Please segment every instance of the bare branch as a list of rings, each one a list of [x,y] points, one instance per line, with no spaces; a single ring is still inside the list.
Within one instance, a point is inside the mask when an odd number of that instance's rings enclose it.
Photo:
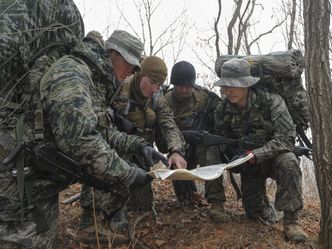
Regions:
[[[235,24],[237,20],[240,15],[240,12],[243,0],[234,0],[234,1],[236,5],[232,18],[229,23],[227,28],[228,38],[228,54],[232,54],[233,52],[233,29]]]
[[[254,44],[255,43],[264,36],[273,32],[273,31],[284,23],[285,19],[276,24],[269,30],[263,33],[262,33],[259,35],[249,43],[250,48],[251,47],[253,43]]]
[[[291,14],[290,29],[289,36],[288,47],[287,45],[288,50],[292,49],[292,45],[294,41],[294,30],[296,14],[296,6],[297,8],[296,0],[292,0],[292,10]]]
[[[219,42],[220,36],[219,38],[218,24],[220,19],[221,13],[221,0],[218,0],[218,11],[217,18],[216,18],[214,23],[215,37],[216,37],[215,42],[217,58],[220,57],[220,51]]]
[[[235,46],[234,53],[234,54],[238,54],[241,44],[241,42],[243,35],[247,33],[247,30],[249,25],[249,21],[253,14],[255,7],[255,5],[256,1],[254,0],[253,1],[249,0],[244,11],[239,19],[238,33],[237,42]],[[249,11],[249,13],[246,18],[244,22],[243,21],[245,14]],[[251,8],[249,9],[250,3],[251,2]]]

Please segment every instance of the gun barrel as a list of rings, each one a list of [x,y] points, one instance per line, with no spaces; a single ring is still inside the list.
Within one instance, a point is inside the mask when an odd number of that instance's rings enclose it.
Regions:
[[[204,130],[203,135],[202,142],[203,146],[207,147],[208,146],[219,144],[224,144],[236,146],[239,145],[239,140],[235,139],[227,138],[222,137],[222,136],[210,134],[209,132],[205,131]]]

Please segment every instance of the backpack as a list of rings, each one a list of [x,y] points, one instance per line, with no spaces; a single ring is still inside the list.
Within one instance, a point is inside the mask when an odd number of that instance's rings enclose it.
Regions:
[[[84,32],[83,21],[77,8],[72,0],[6,0],[0,2],[1,13],[0,18],[0,131],[0,167],[5,166],[4,159],[24,142],[32,140],[36,144],[44,138],[43,112],[39,95],[39,83],[43,75],[53,62],[69,52],[76,43],[83,38]],[[18,194],[23,208],[25,193],[29,208],[32,204],[31,199],[31,185],[25,181],[25,158],[24,151],[17,151],[16,164]],[[33,205],[32,213],[37,226],[37,231],[42,231],[47,228],[47,223],[44,215],[37,205]]]
[[[72,0],[27,0],[23,1],[8,0],[0,2],[0,8],[2,11],[0,18],[0,30],[1,34],[0,39],[0,124],[1,134],[4,133],[3,128],[15,130],[16,123],[23,112],[25,112],[31,108],[30,102],[34,92],[38,90],[38,84],[43,74],[47,69],[56,59],[69,52],[72,47],[76,44],[78,40],[82,39],[84,34],[84,26],[80,13]]]
[[[259,88],[264,89],[270,92],[279,94],[284,100],[295,124],[300,143],[305,145],[311,149],[312,145],[305,133],[309,126],[309,112],[307,94],[302,84],[301,74],[302,74],[304,65],[302,53],[298,50],[291,50],[287,51],[275,52],[264,55],[250,55],[246,56],[232,55],[223,55],[217,58],[215,65],[215,72],[220,78],[221,68],[222,64],[230,59],[237,58],[245,59],[250,65],[251,75],[255,77],[260,77],[260,80],[251,88]]]

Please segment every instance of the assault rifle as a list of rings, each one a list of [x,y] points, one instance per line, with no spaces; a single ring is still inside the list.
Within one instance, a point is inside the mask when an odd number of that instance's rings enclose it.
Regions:
[[[222,136],[211,134],[209,132],[203,131],[202,142],[203,146],[209,146],[219,144],[224,144],[234,146],[234,148],[238,148],[242,149],[251,150],[262,147],[265,143],[263,141],[255,139],[248,137],[238,139],[226,138]],[[297,156],[301,156],[303,155],[311,159],[312,153],[312,149],[302,146],[295,146],[293,150],[294,154]]]
[[[38,145],[32,144],[27,144],[22,142],[16,146],[6,158],[2,162],[4,166],[10,166],[21,152],[28,153],[32,158],[33,164],[37,166],[40,171],[48,172],[50,177],[54,177],[54,180],[60,181],[67,185],[70,185],[77,182],[82,182],[86,183],[90,186],[100,190],[104,190],[115,194],[124,197],[127,195],[126,191],[129,191],[123,186],[118,192],[119,186],[109,182],[83,171],[83,167],[79,163],[62,153],[52,146],[48,144],[42,143]],[[35,169],[26,167],[23,169],[25,177],[29,177],[29,174]],[[21,173],[17,172],[21,169],[15,169],[12,167],[11,172],[12,176],[16,177]]]

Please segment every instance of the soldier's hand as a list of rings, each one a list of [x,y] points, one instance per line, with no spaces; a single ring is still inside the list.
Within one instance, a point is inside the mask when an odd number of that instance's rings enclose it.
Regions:
[[[188,143],[193,144],[193,145],[202,143],[203,131],[199,130],[183,130],[182,133],[185,139]]]
[[[149,176],[145,170],[140,168],[137,168],[137,173],[135,178],[133,182],[130,186],[130,188],[138,188],[143,186],[149,183],[153,180],[153,177]]]
[[[141,148],[142,155],[145,161],[145,162],[149,168],[160,161],[167,166],[168,166],[168,162],[166,157],[162,154],[149,145],[143,145]]]
[[[174,152],[176,153],[172,153],[168,160],[168,164],[170,168],[171,167],[177,169],[185,169],[187,167],[187,163],[183,156],[178,153]]]

